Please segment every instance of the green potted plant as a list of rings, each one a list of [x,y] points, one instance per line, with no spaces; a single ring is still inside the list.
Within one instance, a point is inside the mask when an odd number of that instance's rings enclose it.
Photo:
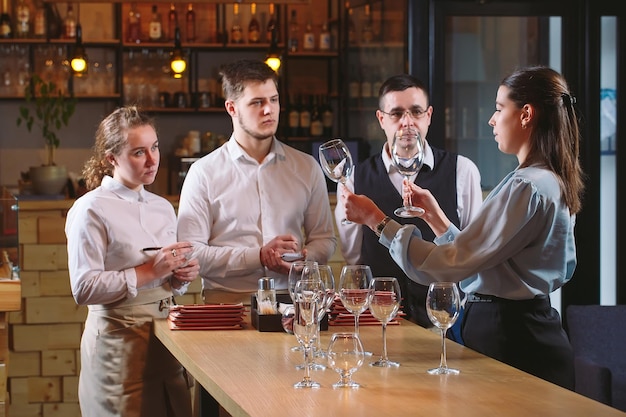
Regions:
[[[54,159],[56,150],[60,144],[58,132],[63,126],[67,126],[76,109],[76,99],[63,93],[53,81],[45,81],[39,75],[35,74],[31,77],[29,85],[25,89],[25,103],[20,106],[17,121],[17,126],[24,124],[29,132],[36,126],[42,134],[44,141],[47,161],[43,166],[29,168],[29,176],[33,187],[33,191],[37,194],[58,194],[62,192],[67,180],[67,173],[64,166],[57,166]]]

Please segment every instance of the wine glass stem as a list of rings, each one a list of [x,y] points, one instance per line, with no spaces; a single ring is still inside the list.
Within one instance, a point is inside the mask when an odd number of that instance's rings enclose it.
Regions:
[[[407,211],[411,206],[412,208],[412,202],[411,193],[409,193],[407,203],[405,206],[406,209],[407,207]],[[410,177],[406,176],[405,179],[408,181],[410,181]]]
[[[387,325],[384,321],[382,324],[382,328],[383,348],[383,352],[381,358],[384,362],[388,360],[387,349],[387,344],[386,335]]]
[[[305,373],[303,381],[307,382],[307,384],[310,380],[310,354],[311,348],[310,344],[308,344],[303,346],[304,354],[304,363]]]
[[[447,329],[441,329],[441,353],[440,368],[445,369],[447,369],[446,350],[446,346],[445,342]]]
[[[355,333],[358,337],[359,335],[359,314],[355,314]]]

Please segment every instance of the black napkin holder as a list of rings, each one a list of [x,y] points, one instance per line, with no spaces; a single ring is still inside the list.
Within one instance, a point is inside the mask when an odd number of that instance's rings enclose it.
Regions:
[[[256,294],[251,294],[251,321],[254,328],[261,332],[285,332],[282,325],[282,314],[258,314],[258,306]],[[289,304],[293,303],[289,294],[276,294],[277,303]],[[320,330],[328,330],[328,315],[325,315],[320,324]]]

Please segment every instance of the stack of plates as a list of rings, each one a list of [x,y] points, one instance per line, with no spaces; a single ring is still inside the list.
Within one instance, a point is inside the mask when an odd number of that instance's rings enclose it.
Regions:
[[[170,329],[175,330],[234,330],[243,328],[243,320],[245,313],[244,305],[240,303],[238,304],[219,304],[197,305],[178,305],[171,307],[168,319]]]
[[[328,324],[335,326],[343,326],[354,325],[355,321],[354,315],[346,310],[342,303],[340,298],[337,296],[330,308],[329,319]],[[359,315],[359,326],[364,325],[381,325],[381,322],[372,315],[369,309],[368,309]],[[395,325],[400,324],[400,318],[406,314],[401,311],[399,311],[395,319],[386,324],[391,325]]]

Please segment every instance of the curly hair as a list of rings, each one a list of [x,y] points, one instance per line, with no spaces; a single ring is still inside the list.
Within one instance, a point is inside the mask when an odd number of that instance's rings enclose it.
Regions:
[[[105,175],[113,175],[113,167],[107,159],[107,155],[119,155],[127,142],[129,130],[142,126],[148,125],[156,129],[154,121],[136,106],[132,105],[118,108],[101,121],[95,135],[95,143],[93,149],[93,154],[85,164],[83,170],[83,176],[88,190],[92,190],[100,185],[102,180]]]

